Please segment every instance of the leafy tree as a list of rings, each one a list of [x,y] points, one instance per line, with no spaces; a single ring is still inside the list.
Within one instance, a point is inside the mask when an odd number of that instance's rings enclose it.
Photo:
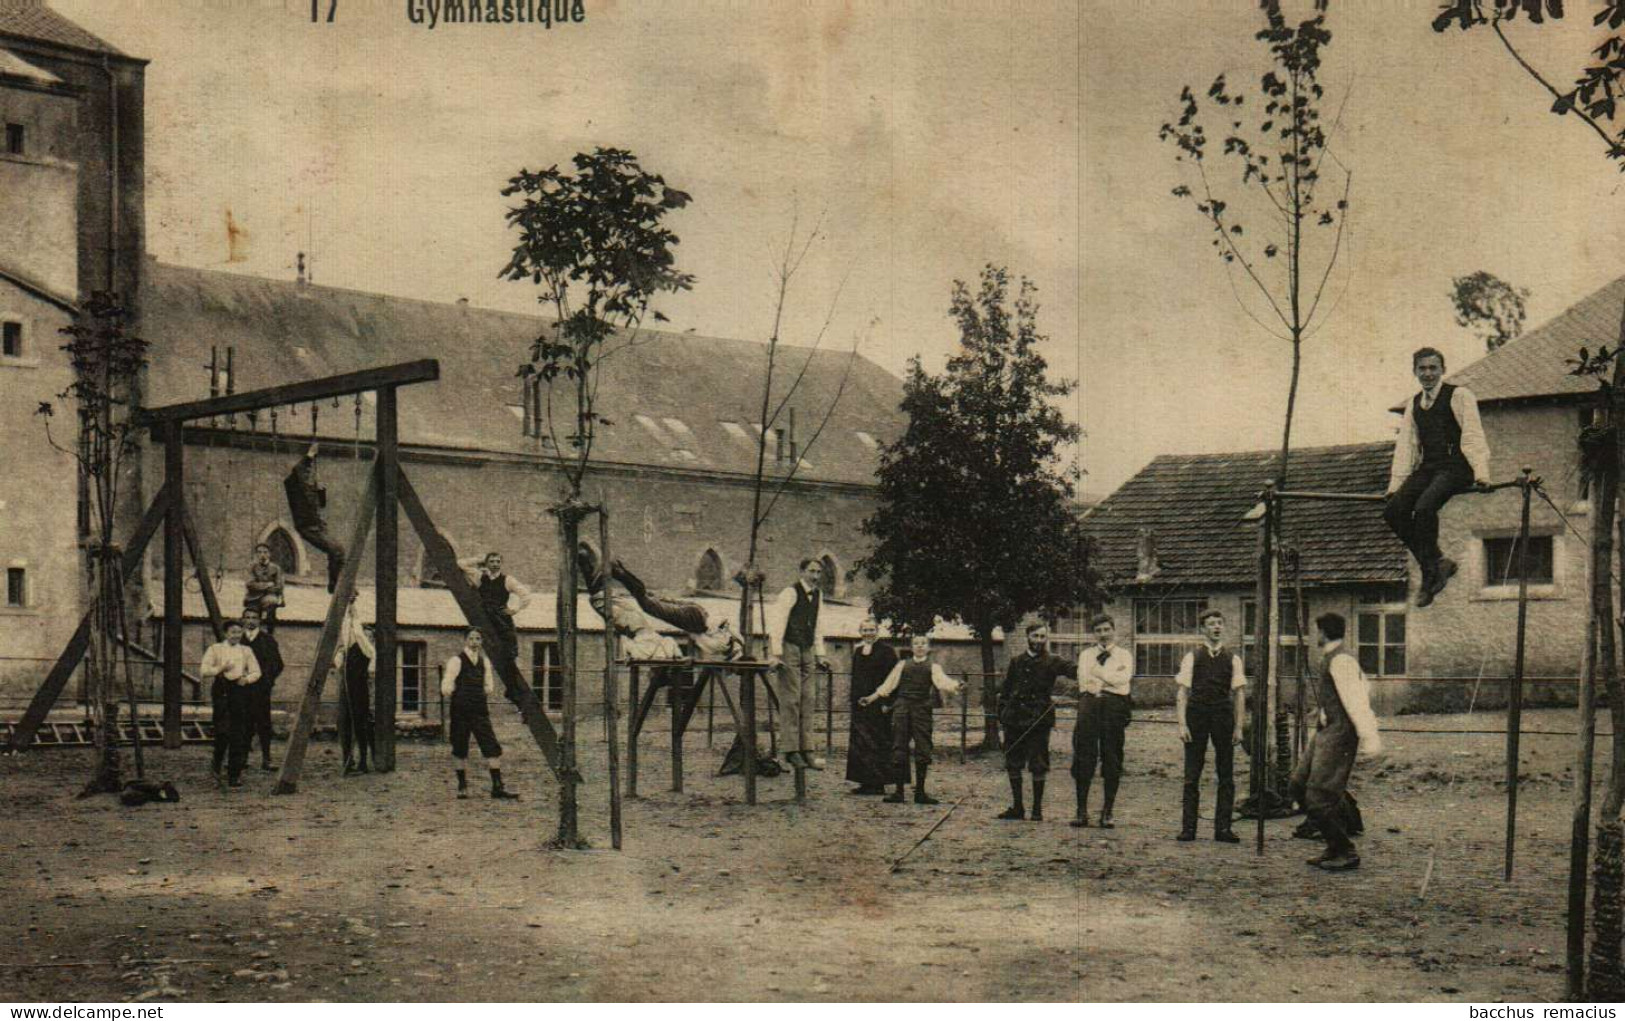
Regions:
[[[954,283],[950,312],[960,331],[960,348],[938,377],[927,373],[915,358],[906,381],[902,408],[909,418],[905,434],[880,450],[877,508],[862,527],[876,545],[857,567],[878,586],[872,599],[875,615],[910,630],[928,631],[938,619],[963,622],[980,642],[983,673],[984,749],[999,748],[992,631],[999,626],[1009,631],[1027,614],[1037,611],[1059,612],[1101,599],[1089,542],[1075,514],[1073,477],[1059,469],[1058,448],[1079,438],[1079,427],[1066,422],[1054,403],[1076,384],[1047,378],[1033,284],[1023,279],[1012,303],[1007,270],[988,265],[975,292],[961,280]]]
[[[1329,0],[1314,0],[1311,16],[1293,24],[1284,14],[1280,0],[1260,0],[1265,26],[1253,35],[1266,52],[1252,87],[1236,84],[1223,72],[1204,90],[1182,87],[1180,118],[1162,125],[1158,136],[1177,147],[1176,160],[1189,168],[1189,180],[1173,188],[1173,197],[1191,202],[1210,230],[1210,244],[1223,263],[1233,297],[1264,333],[1290,344],[1291,362],[1276,484],[1286,488],[1304,342],[1332,310],[1322,303],[1343,247],[1352,177],[1328,144],[1342,110],[1327,129],[1323,124],[1322,52],[1333,39],[1325,20]],[[1266,620],[1260,622],[1259,648],[1271,650],[1263,662],[1270,703],[1278,703],[1275,683],[1276,644],[1269,637],[1279,633],[1278,568],[1260,580],[1259,604],[1270,608]],[[1273,712],[1277,765],[1273,777],[1277,794],[1283,794],[1293,752],[1285,728],[1286,714]],[[1265,311],[1257,314],[1242,297],[1245,290],[1261,299]],[[1278,504],[1272,549],[1280,551],[1281,508]],[[1254,770],[1255,793],[1265,769]],[[1322,192],[1323,173],[1331,182],[1331,191]]]
[[[1531,294],[1527,288],[1516,288],[1492,274],[1481,270],[1465,276],[1453,278],[1451,297],[1458,325],[1471,329],[1485,342],[1487,351],[1492,353],[1509,341],[1521,335],[1526,315],[1525,299]]]
[[[1582,348],[1572,362],[1575,374],[1599,379],[1596,422],[1580,436],[1581,454],[1593,487],[1596,512],[1592,532],[1593,585],[1585,651],[1586,671],[1601,676],[1613,722],[1611,768],[1597,824],[1595,878],[1589,972],[1585,966],[1582,930],[1570,930],[1567,992],[1571,998],[1618,1000],[1625,994],[1625,963],[1621,953],[1625,930],[1625,756],[1625,684],[1617,674],[1618,647],[1612,588],[1614,547],[1611,525],[1617,523],[1625,539],[1625,518],[1618,514],[1619,487],[1625,473],[1625,317],[1623,313],[1614,347]],[[1553,82],[1561,79],[1535,67],[1507,31],[1522,19],[1531,31],[1565,16],[1564,0],[1447,0],[1433,21],[1434,31],[1489,29],[1517,67],[1552,98],[1551,113],[1576,119],[1602,142],[1605,157],[1625,171],[1625,124],[1617,105],[1625,80],[1625,0],[1596,0],[1590,5],[1593,27],[1603,34],[1590,51],[1596,62],[1587,64],[1563,88]],[[1584,914],[1584,878],[1589,852],[1590,784],[1577,784],[1571,860],[1570,917]],[[1584,727],[1577,777],[1589,777],[1593,737]],[[1620,601],[1625,604],[1625,573],[1620,574]]]
[[[128,332],[128,312],[117,294],[96,291],[77,312],[73,324],[60,330],[70,341],[63,346],[73,371],[73,381],[57,396],[75,408],[77,428],[71,449],[58,445],[51,433],[54,405],[43,401],[35,412],[43,417],[48,441],[74,456],[88,502],[90,542],[81,544],[94,621],[85,661],[85,680],[98,760],[83,794],[120,792],[122,783],[117,720],[120,672],[133,719],[136,702],[128,651],[119,640],[128,633],[121,552],[113,535],[121,499],[120,482],[138,445],[130,414],[136,406],[137,385],[146,361],[147,342]],[[144,772],[139,738],[134,746],[137,777]]]
[[[552,510],[559,522],[560,555],[557,616],[564,701],[561,736],[559,847],[582,847],[578,823],[575,733],[577,676],[577,547],[580,521],[593,510],[582,501],[582,487],[597,430],[614,424],[596,408],[603,359],[636,348],[643,320],[667,318],[650,304],[661,293],[692,289],[694,276],[677,271],[674,250],[680,239],[663,224],[667,215],[688,205],[692,198],[641,167],[633,154],[624,150],[599,148],[573,157],[574,174],[554,167],[538,172],[522,169],[501,193],[521,200],[506,215],[508,226],[518,233],[510,260],[499,276],[539,287],[538,301],[552,312],[554,323],[535,339],[517,375],[544,393],[544,418],[553,447],[564,466],[565,496]],[[560,421],[566,431],[560,444]]]

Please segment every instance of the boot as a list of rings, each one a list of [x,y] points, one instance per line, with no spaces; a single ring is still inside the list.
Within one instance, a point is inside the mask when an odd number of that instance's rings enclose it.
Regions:
[[[1118,781],[1116,777],[1107,777],[1105,781],[1104,804],[1099,820],[1100,827],[1106,829],[1114,828],[1113,815],[1113,810],[1118,787]]]
[[[1003,820],[1021,820],[1026,818],[1024,803],[1022,774],[1018,771],[1013,771],[1008,774],[1012,795],[1012,805],[996,818]]]
[[[455,771],[457,782],[457,799],[468,799],[467,774],[465,769],[460,768]]]
[[[1216,839],[1224,840],[1224,835],[1232,835],[1232,824],[1235,790],[1233,781],[1228,782],[1220,781],[1218,788],[1216,803],[1214,832]]]
[[[894,792],[883,799],[883,803],[896,804],[900,804],[905,802],[904,787],[904,783],[900,781],[896,784],[896,788]]]
[[[1031,821],[1043,821],[1042,804],[1046,783],[1045,779],[1035,776],[1032,782],[1032,805],[1031,812],[1029,817]]]
[[[1199,812],[1199,787],[1196,781],[1188,781],[1184,784],[1181,827],[1177,839],[1183,842],[1195,841]]]
[[[1085,780],[1076,783],[1076,813],[1074,819],[1070,821],[1069,825],[1075,828],[1087,827],[1089,823],[1087,809],[1090,787],[1089,781]]]
[[[491,786],[491,798],[498,800],[517,800],[519,796],[505,789],[502,779],[500,769],[490,768]]]
[[[925,783],[928,766],[924,763],[920,763],[917,768],[914,796],[914,804],[935,805],[941,802],[926,793]]]

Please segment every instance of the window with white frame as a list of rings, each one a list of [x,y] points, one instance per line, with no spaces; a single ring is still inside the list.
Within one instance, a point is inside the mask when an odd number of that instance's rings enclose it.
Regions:
[[[1178,599],[1138,599],[1134,601],[1134,635],[1135,671],[1137,676],[1175,676],[1184,652],[1196,642],[1200,614],[1208,608],[1207,598],[1182,598]]]
[[[1407,669],[1405,604],[1401,602],[1381,606],[1363,603],[1356,609],[1355,640],[1357,657],[1363,671],[1369,676],[1404,676]]]
[[[1552,585],[1555,580],[1555,537],[1551,535],[1530,535],[1528,541],[1528,546],[1522,557],[1521,573],[1517,536],[1496,537],[1488,536],[1482,539],[1484,579],[1485,587],[1514,586],[1525,580],[1531,585]]]
[[[559,666],[559,647],[557,641],[534,641],[532,645],[532,685],[539,695],[546,711],[563,711],[563,689],[561,672]]]
[[[397,643],[398,655],[398,689],[397,701],[400,712],[424,715],[428,711],[424,697],[428,661],[426,643],[422,641],[402,641]]]

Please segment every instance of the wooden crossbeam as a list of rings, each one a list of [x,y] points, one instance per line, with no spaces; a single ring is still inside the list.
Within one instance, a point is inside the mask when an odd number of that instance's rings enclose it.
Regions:
[[[322,692],[336,652],[340,627],[353,593],[363,557],[362,553],[375,516],[379,485],[377,467],[371,472],[358,512],[348,556],[337,580],[311,666],[311,671],[289,739],[274,794],[290,794],[296,792],[309,739],[319,710]]]
[[[405,385],[438,380],[440,373],[438,362],[433,359],[424,359],[229,395],[220,397],[141,410],[134,415],[135,425],[142,427],[157,427],[172,423],[235,414]]]
[[[480,630],[490,651],[503,648],[500,638],[477,596],[457,563],[454,550],[434,524],[404,471],[397,471],[399,503],[424,546],[426,565],[437,571],[469,623]],[[507,655],[492,655],[509,697],[515,704],[550,768],[557,776],[560,764],[560,752],[558,738],[534,691],[521,675],[515,663]]]
[[[84,615],[74,633],[35,694],[13,733],[7,749],[8,753],[21,752],[34,742],[36,732],[59,697],[62,690],[87,651],[96,607],[92,606]],[[145,512],[122,555],[123,572],[127,577],[137,572],[147,546],[164,520],[176,490],[167,481]]]

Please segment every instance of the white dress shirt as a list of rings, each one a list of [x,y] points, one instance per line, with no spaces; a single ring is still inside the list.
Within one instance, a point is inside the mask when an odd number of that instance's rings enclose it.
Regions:
[[[883,683],[870,697],[872,701],[878,701],[892,694],[899,686],[905,667],[916,660],[910,658],[899,660]],[[945,695],[957,694],[960,684],[948,676],[939,664],[931,662],[931,678],[933,685]]]
[[[1467,388],[1456,386],[1452,394],[1451,409],[1461,429],[1460,450],[1472,470],[1475,482],[1488,483],[1490,470],[1490,452],[1482,425],[1476,399]],[[1415,400],[1405,402],[1403,420],[1395,446],[1388,492],[1393,493],[1399,488],[1421,462],[1420,438],[1414,420]],[[1423,407],[1431,408],[1437,389],[1432,393],[1422,392]]]
[[[1114,644],[1104,648],[1098,644],[1085,647],[1079,656],[1078,665],[1079,686],[1082,693],[1098,695],[1103,693],[1130,696],[1134,668],[1133,659],[1127,650]],[[1100,653],[1107,652],[1107,659],[1104,664],[1100,662]]]
[[[1188,689],[1192,686],[1195,655],[1194,651],[1184,654],[1176,679],[1176,685]],[[1245,669],[1240,655],[1232,654],[1232,671],[1231,690],[1246,688]],[[1211,655],[1223,648],[1222,644],[1218,646],[1205,645]]]
[[[227,680],[240,685],[254,684],[261,676],[260,666],[252,650],[245,645],[222,641],[209,646],[204,655],[199,672],[201,677],[208,678],[222,676]]]
[[[462,666],[462,656],[458,655],[450,658],[445,665],[441,683],[441,694],[449,697],[454,693],[456,682],[460,675]],[[495,686],[491,657],[482,652],[480,662],[475,666],[483,668],[483,687],[487,695],[494,694]]]
[[[1330,673],[1339,698],[1359,737],[1359,754],[1366,756],[1380,754],[1384,748],[1377,721],[1370,704],[1368,681],[1354,656],[1342,648],[1342,640],[1327,643],[1322,647],[1324,654],[1330,657]],[[1320,724],[1325,725],[1324,711],[1320,715]]]
[[[768,630],[771,657],[782,657],[785,630],[791,613],[797,601],[797,589],[804,591],[810,596],[815,590],[805,590],[800,581],[783,590],[768,609]],[[819,591],[817,609],[815,613],[813,654],[820,659],[826,657],[823,595]]]

